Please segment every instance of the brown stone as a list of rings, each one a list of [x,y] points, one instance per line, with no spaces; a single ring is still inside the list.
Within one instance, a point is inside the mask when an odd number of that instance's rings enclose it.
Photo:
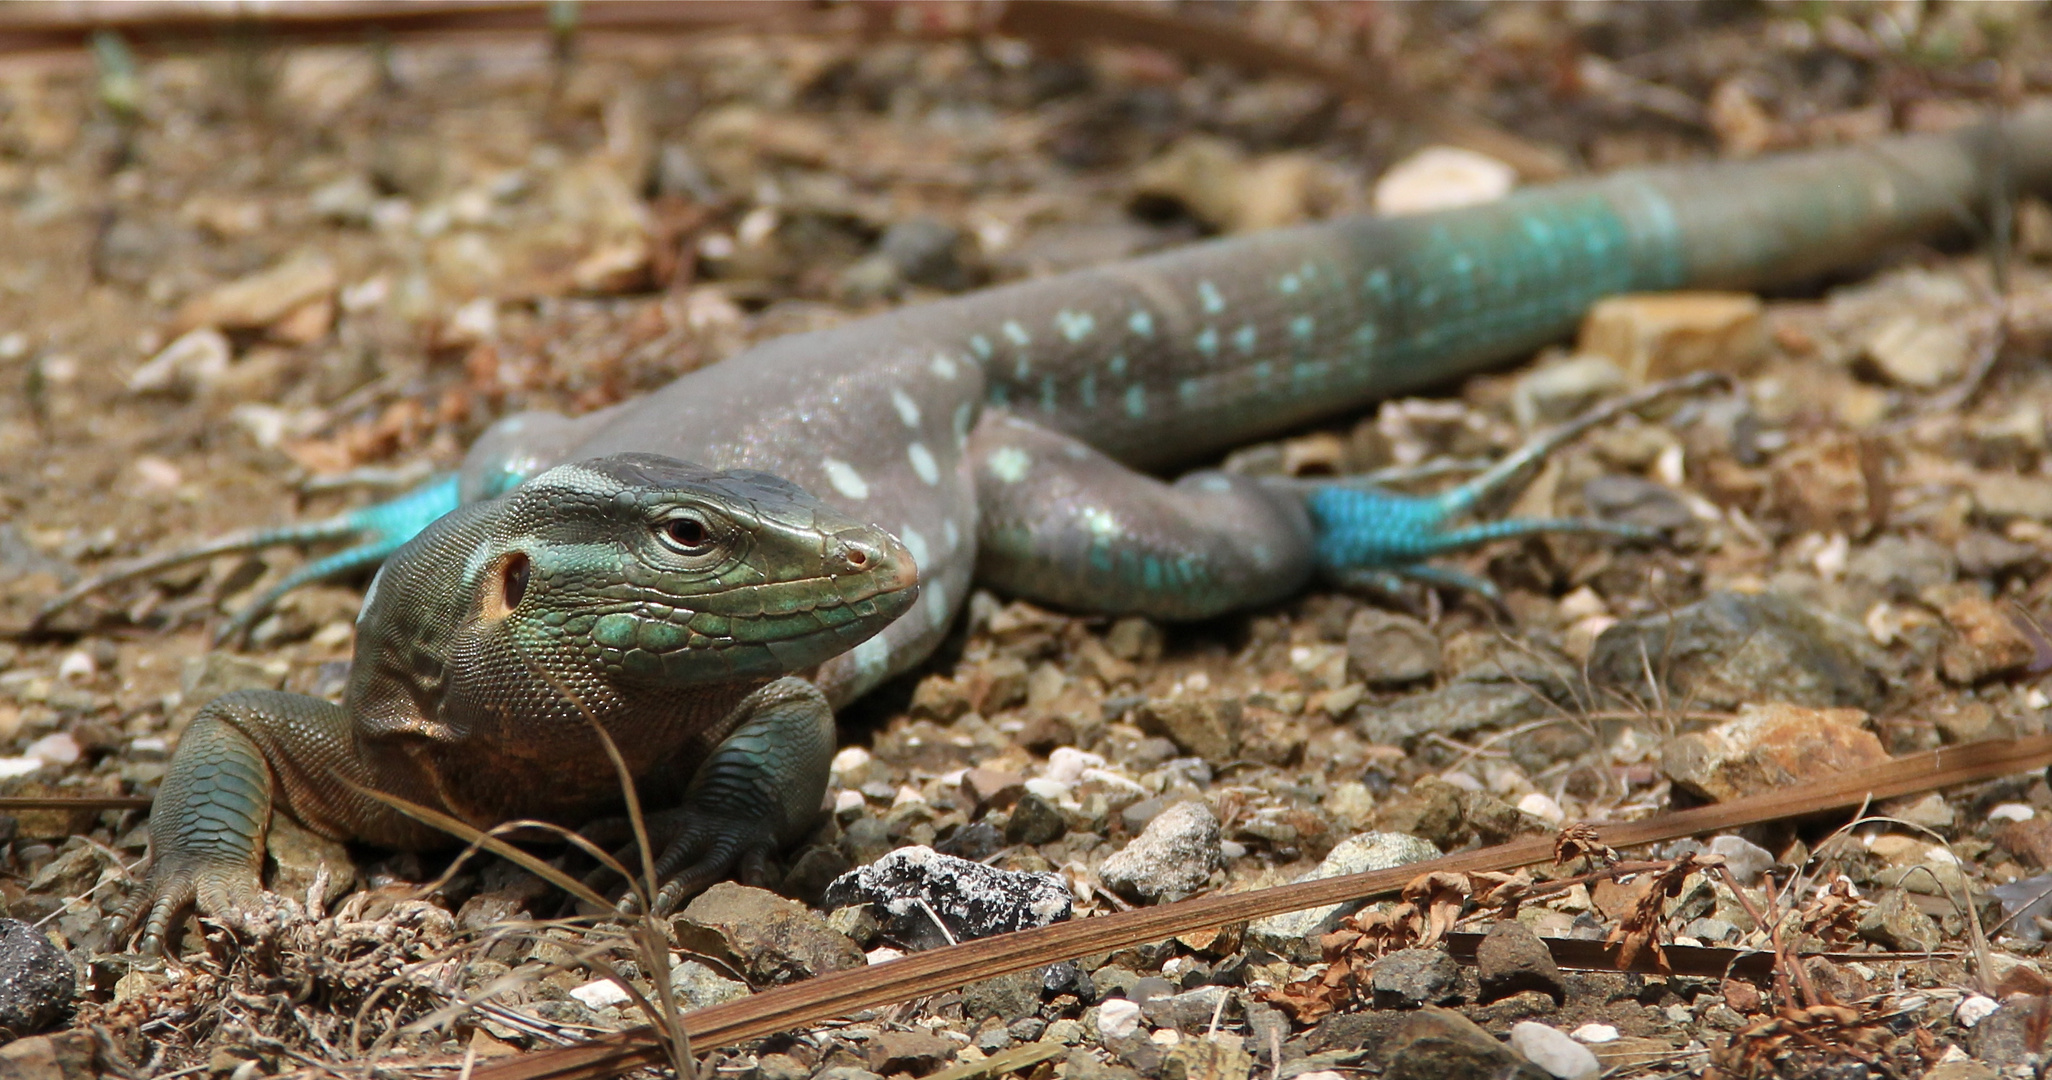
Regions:
[[[1940,668],[1946,679],[1959,684],[1971,684],[1993,676],[2017,670],[2030,663],[2037,653],[2031,641],[2001,604],[1978,596],[1963,598],[1945,606],[1943,613],[1955,634],[1940,649]]]
[[[1136,710],[1137,725],[1149,733],[1166,737],[1187,753],[1215,762],[1231,761],[1238,749],[1237,729],[1241,716],[1241,704],[1238,700],[1186,697],[1151,699]]]
[[[1992,838],[1996,844],[2033,868],[2040,869],[2052,866],[2052,819],[2040,814],[2026,820],[2008,822],[1996,829]]]
[[[926,1032],[900,1031],[884,1031],[869,1042],[865,1049],[869,1066],[874,1072],[887,1076],[903,1073],[921,1076],[933,1071],[954,1056],[956,1044],[945,1038]]]
[[[1577,352],[1606,356],[1617,362],[1635,383],[1644,383],[1700,370],[1743,372],[1755,365],[1765,353],[1766,343],[1760,298],[1749,294],[1709,292],[1618,295],[1598,302],[1583,319]]]
[[[1782,703],[1743,706],[1737,719],[1702,732],[1679,736],[1668,743],[1663,752],[1662,769],[1673,781],[1712,801],[1723,801],[1838,775],[1846,771],[1885,763],[1889,758],[1878,737],[1867,728],[1867,714],[1854,708],[1815,709]]]
[[[1867,452],[1858,439],[1849,437],[1821,437],[1796,447],[1776,460],[1771,475],[1774,504],[1798,530],[1863,536],[1870,531],[1879,509],[1874,500],[1879,496],[1870,481],[1871,470]]]
[[[745,973],[756,984],[785,983],[830,972],[865,967],[867,958],[851,939],[831,929],[824,920],[802,904],[759,889],[728,882],[716,885],[692,901],[672,922],[681,948],[710,955]]]
[[[1024,792],[1024,778],[1014,773],[982,768],[972,768],[963,773],[962,788],[980,809],[1004,809],[1015,803]]]
[[[229,330],[266,328],[308,304],[332,295],[340,282],[336,269],[328,259],[318,255],[293,259],[263,271],[220,285],[188,302],[180,311],[174,327],[180,332],[204,325]]]

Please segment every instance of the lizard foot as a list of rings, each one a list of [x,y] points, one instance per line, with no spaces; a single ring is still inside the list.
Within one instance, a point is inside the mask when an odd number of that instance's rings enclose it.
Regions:
[[[737,878],[748,884],[758,884],[767,879],[768,859],[783,846],[772,823],[762,818],[710,811],[700,804],[648,816],[649,844],[655,855],[655,879],[659,884],[652,908],[660,917],[720,881]],[[587,839],[611,841],[631,835],[631,825],[624,818],[599,821],[581,831]],[[635,871],[641,867],[640,847],[629,838],[612,856],[618,863]],[[626,917],[641,914],[639,895],[628,888],[617,902],[616,912]],[[586,876],[585,883],[596,890],[616,883],[611,870],[602,867]]]
[[[194,910],[236,932],[249,932],[264,923],[251,917],[264,909],[268,898],[255,872],[244,864],[185,856],[156,858],[140,890],[129,900],[115,920],[115,940],[122,940],[139,930],[141,951],[168,956],[182,918]]]

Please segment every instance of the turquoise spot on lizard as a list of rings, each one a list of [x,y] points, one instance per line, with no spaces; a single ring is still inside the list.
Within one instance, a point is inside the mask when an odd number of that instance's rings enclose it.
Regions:
[[[1128,359],[1124,353],[1114,355],[1108,363],[1107,368],[1108,373],[1115,379],[1125,378],[1129,365]]]
[[[1151,313],[1136,308],[1129,317],[1128,324],[1130,331],[1138,336],[1152,338],[1154,331],[1153,319]]]
[[[1185,405],[1193,404],[1201,398],[1204,390],[1203,380],[1195,377],[1182,379],[1178,384],[1178,394]]]
[[[1215,315],[1223,311],[1225,306],[1224,299],[1213,283],[1207,279],[1199,283],[1198,288],[1200,302],[1205,313]]]
[[[1219,336],[1216,328],[1207,326],[1198,333],[1195,343],[1197,349],[1207,357],[1215,357],[1219,347]]]
[[[993,356],[994,349],[990,341],[983,334],[971,335],[970,341],[971,349],[980,359],[987,360]]]
[[[1236,346],[1243,355],[1251,355],[1255,350],[1257,343],[1257,329],[1253,323],[1242,324],[1235,332],[1233,339]]]
[[[1269,382],[1273,374],[1273,364],[1268,361],[1263,361],[1254,365],[1252,371],[1257,382],[1264,385]]]
[[[1284,273],[1277,283],[1278,290],[1284,295],[1294,295],[1300,290],[1302,283],[1297,273]]]
[[[1309,315],[1297,315],[1290,321],[1290,334],[1300,342],[1308,342],[1312,337],[1315,331],[1315,319]]]
[[[1364,290],[1386,301],[1392,298],[1391,276],[1386,268],[1377,268],[1369,273],[1364,281]]]
[[[1379,337],[1379,329],[1374,323],[1364,322],[1356,328],[1352,335],[1352,339],[1356,347],[1365,350],[1372,349]]]
[[[1016,358],[1013,373],[1014,379],[1022,382],[1028,378],[1031,370],[1029,358],[1022,354]]]
[[[1051,376],[1046,376],[1041,380],[1040,389],[1040,407],[1043,412],[1054,413],[1058,408],[1056,380]]]
[[[1126,413],[1133,419],[1141,419],[1146,415],[1147,407],[1144,388],[1137,383],[1127,388],[1124,404]]]
[[[1097,405],[1096,380],[1096,373],[1086,373],[1080,378],[1078,386],[1079,397],[1085,409],[1095,409]]]
[[[1094,330],[1095,322],[1094,316],[1087,312],[1078,312],[1064,309],[1057,313],[1055,319],[1058,329],[1066,340],[1072,343],[1080,342]]]
[[[1001,325],[1001,330],[1005,337],[1016,346],[1023,347],[1031,344],[1031,337],[1024,327],[1015,320],[1007,320]]]

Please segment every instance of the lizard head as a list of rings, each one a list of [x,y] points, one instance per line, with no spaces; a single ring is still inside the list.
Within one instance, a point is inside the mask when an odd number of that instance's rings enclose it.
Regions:
[[[782,478],[756,472],[709,469],[653,454],[623,454],[553,467],[507,494],[462,577],[471,593],[472,633],[614,679],[676,685],[774,678],[820,664],[876,634],[911,606],[917,595],[917,568],[907,549],[890,533],[842,514]]]

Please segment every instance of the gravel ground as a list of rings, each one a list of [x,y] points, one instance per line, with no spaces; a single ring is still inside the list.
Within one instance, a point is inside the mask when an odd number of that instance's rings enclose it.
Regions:
[[[1279,607],[1189,627],[1073,617],[978,594],[939,657],[849,711],[825,826],[781,866],[783,895],[722,885],[673,924],[672,981],[693,1005],[998,929],[1352,870],[1744,794],[1950,743],[2044,732],[2052,648],[2038,624],[2052,586],[2052,476],[2044,472],[2052,391],[2052,208],[2024,200],[2007,262],[1978,243],[1912,250],[1786,295],[1623,303],[1519,365],[1230,457],[1245,472],[1345,473],[1499,454],[1654,370],[1690,362],[1731,372],[1737,385],[1608,426],[1556,456],[1511,509],[1631,520],[1669,533],[1665,546],[1548,536],[1450,561],[1502,584],[1503,610],[1454,593],[1370,598],[1319,589]],[[542,42],[492,38],[263,47],[248,41],[144,57],[128,77],[100,78],[77,57],[0,59],[0,372],[0,556],[0,626],[17,626],[81,573],[239,528],[333,514],[447,467],[493,418],[525,408],[601,408],[763,339],[986,284],[1121,258],[1204,236],[1406,203],[1423,148],[1461,139],[1384,99],[1093,40],[1085,26],[1066,50],[1014,40],[725,34],[583,41],[566,64]],[[1434,882],[1409,905],[1308,913],[1086,959],[712,1056],[722,1074],[753,1080],[918,1076],[1042,1043],[1033,1080],[1550,1074],[2028,1075],[2044,1061],[2047,999],[2036,876],[2052,870],[2052,786],[2028,775],[1842,817],[1629,853],[1622,877],[1586,858],[1515,881]],[[438,1070],[641,1020],[593,966],[594,952],[644,988],[654,960],[600,931],[514,925],[563,913],[561,894],[513,866],[344,849],[283,829],[274,884],[299,902],[261,947],[191,933],[176,963],[127,956],[106,929],[146,842],[141,813],[28,811],[0,820],[0,901],[39,934],[0,922],[0,1027],[105,1034],[37,1042],[111,1070],[257,1075],[362,1061]],[[2052,72],[2039,5],[1196,5],[1247,33],[1385,71],[1404,97],[1494,123],[1496,161],[1455,158],[1441,188],[1834,143],[1962,124],[2003,93],[2044,93]],[[209,630],[304,558],[285,551],[226,556],[95,596],[48,637],[0,641],[0,794],[149,794],[185,721],[214,693],[255,684],[339,697],[361,581],[291,594],[237,652],[209,652]],[[1793,980],[1560,972],[1546,938],[1815,952]],[[491,1003],[419,1032],[398,1027],[487,986]],[[1438,938],[1446,927],[1486,936],[1465,965]]]

